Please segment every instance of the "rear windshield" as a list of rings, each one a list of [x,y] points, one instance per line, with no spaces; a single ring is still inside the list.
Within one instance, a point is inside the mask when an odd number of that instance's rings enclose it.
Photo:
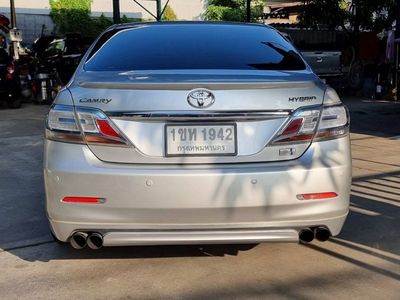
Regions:
[[[234,25],[196,24],[147,25],[143,24],[132,28],[115,30],[105,34],[94,47],[84,67],[88,71],[117,71],[185,69],[245,69],[268,70],[304,70],[306,66],[291,44],[275,31],[266,27],[258,26]]]

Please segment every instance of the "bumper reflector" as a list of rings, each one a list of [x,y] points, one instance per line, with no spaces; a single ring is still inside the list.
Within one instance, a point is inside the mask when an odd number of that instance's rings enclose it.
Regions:
[[[296,196],[298,200],[311,200],[322,199],[333,198],[338,196],[337,193],[331,192],[325,192],[321,193],[317,193],[303,194],[299,194]]]
[[[105,199],[104,198],[92,197],[64,197],[62,200],[62,202],[71,203],[95,203],[93,204],[100,203],[104,203],[105,201]]]

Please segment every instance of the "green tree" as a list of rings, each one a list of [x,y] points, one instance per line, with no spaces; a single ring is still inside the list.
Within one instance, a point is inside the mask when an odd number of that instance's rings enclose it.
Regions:
[[[102,13],[100,16],[100,17],[92,19],[92,30],[96,35],[100,33],[113,24],[112,20],[109,18],[108,18]]]
[[[207,20],[224,21],[246,21],[246,0],[208,0],[207,10],[205,16]],[[251,11],[251,17],[253,21],[260,19],[262,15],[266,0],[252,0]]]
[[[61,33],[72,32],[80,32],[83,28],[87,29],[92,30],[92,21],[90,17],[91,4],[91,0],[50,0],[49,2],[51,10],[50,15],[58,29]]]
[[[123,17],[122,15],[120,22],[121,20],[121,23],[129,23],[130,21],[128,17],[124,14],[123,13]]]
[[[162,19],[164,21],[173,21],[177,20],[177,17],[173,9],[168,5],[167,5],[163,14]]]
[[[395,18],[396,7],[395,0],[352,0],[305,0],[299,16],[299,20],[302,25],[313,28],[322,27],[326,27],[330,29],[334,29],[340,26],[346,30],[357,32],[361,30],[373,30],[380,31],[385,28],[389,28],[392,24]]]

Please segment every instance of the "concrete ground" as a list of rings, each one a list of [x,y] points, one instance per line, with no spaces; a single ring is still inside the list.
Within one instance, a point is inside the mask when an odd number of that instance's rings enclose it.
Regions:
[[[0,299],[28,299],[74,298],[97,299],[107,298],[124,299],[253,299],[400,299],[400,104],[363,101],[359,99],[346,99],[352,119],[353,182],[350,214],[341,235],[325,243],[314,242],[307,246],[295,244],[266,244],[242,246],[176,246],[107,248],[96,251],[85,250],[79,251],[53,242],[48,230],[45,213],[42,171],[43,120],[48,107],[25,104],[21,110],[0,109]]]

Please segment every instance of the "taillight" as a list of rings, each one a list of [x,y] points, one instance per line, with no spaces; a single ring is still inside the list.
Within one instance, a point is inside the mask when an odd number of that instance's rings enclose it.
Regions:
[[[296,111],[284,126],[272,140],[272,144],[291,143],[298,143],[311,142],[315,134],[318,125],[320,113],[321,111],[320,107],[314,107],[310,109],[301,109]]]
[[[67,142],[82,143],[116,145],[129,145],[129,142],[107,116],[100,110],[92,108],[76,107],[61,105],[55,105],[50,110],[47,118],[46,131],[46,138],[59,141]]]
[[[348,134],[349,130],[349,119],[348,115],[347,108],[341,104],[333,106],[328,106],[324,107],[322,113],[318,131],[315,140],[324,140],[328,139],[337,138]]]
[[[318,141],[341,137],[349,133],[349,117],[347,108],[342,103],[336,93],[332,88],[328,87],[325,96],[323,106],[314,106],[307,108],[302,108],[294,112],[291,117],[273,139],[271,145],[285,143],[308,143],[314,140]]]
[[[349,132],[349,124],[350,122],[348,110],[343,104],[334,89],[328,87],[325,93],[324,100],[324,104],[318,129],[315,140],[324,140],[336,138],[347,135]]]
[[[6,79],[13,79],[14,77],[14,66],[12,65],[8,65],[6,69],[7,70]]]

